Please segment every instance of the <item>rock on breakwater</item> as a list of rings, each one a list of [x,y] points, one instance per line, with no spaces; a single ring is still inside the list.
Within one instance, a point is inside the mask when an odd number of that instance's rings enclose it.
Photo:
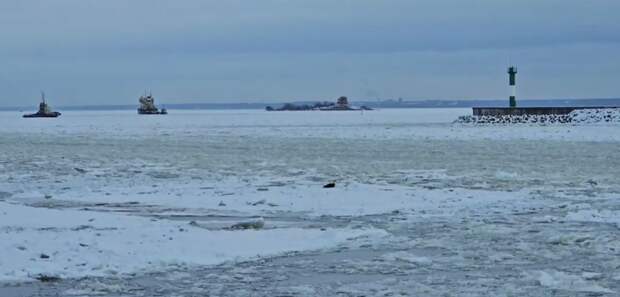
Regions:
[[[601,109],[583,109],[573,111],[567,114],[533,115],[492,115],[476,116],[472,115],[462,116],[457,119],[454,123],[467,124],[556,124],[579,123],[589,124],[594,123],[620,123],[620,108],[605,108]]]

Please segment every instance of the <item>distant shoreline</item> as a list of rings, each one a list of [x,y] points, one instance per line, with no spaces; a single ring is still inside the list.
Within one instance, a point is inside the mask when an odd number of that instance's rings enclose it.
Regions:
[[[460,108],[483,107],[505,107],[509,104],[507,99],[491,100],[413,100],[409,101],[405,100],[359,101],[351,101],[353,105],[363,105],[374,109],[389,108]],[[170,104],[160,103],[159,106],[164,107],[170,110],[230,110],[257,109],[264,110],[266,106],[280,106],[286,103],[301,104],[312,104],[320,101],[293,101],[276,103],[271,102],[259,103],[202,103]],[[620,106],[620,98],[612,98],[598,99],[594,98],[592,99],[524,99],[518,101],[518,106],[523,107],[562,107],[577,106],[581,107],[596,106]],[[138,105],[96,105],[74,106],[54,106],[53,102],[51,103],[55,110],[63,110],[67,111],[71,110],[92,111],[121,110],[136,110]],[[36,106],[13,107],[0,107],[0,111],[30,111],[36,109]]]

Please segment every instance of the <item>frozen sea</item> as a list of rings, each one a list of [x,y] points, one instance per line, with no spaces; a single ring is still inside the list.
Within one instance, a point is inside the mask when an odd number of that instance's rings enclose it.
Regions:
[[[620,292],[620,124],[491,125],[485,126],[454,124],[456,117],[472,113],[470,109],[387,109],[361,112],[268,112],[255,110],[171,111],[167,116],[138,116],[132,111],[67,112],[57,119],[21,119],[19,113],[0,111],[0,296],[545,296],[618,296]],[[244,230],[232,228],[236,223],[264,223],[264,228]],[[321,187],[335,181],[336,188]]]

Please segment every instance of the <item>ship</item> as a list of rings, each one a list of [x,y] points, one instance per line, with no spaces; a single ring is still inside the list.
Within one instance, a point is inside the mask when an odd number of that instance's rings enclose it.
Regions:
[[[336,111],[351,110],[355,110],[355,108],[352,108],[349,104],[348,99],[346,96],[342,96],[337,99],[337,100],[335,105],[333,105],[326,107],[320,108],[320,110],[325,111]]]
[[[154,102],[154,98],[150,92],[147,96],[146,92],[144,95],[139,98],[139,101],[140,105],[138,109],[137,108],[138,114],[145,115],[163,115],[167,114],[167,110],[163,107],[161,110],[157,108]]]
[[[346,96],[341,96],[334,102],[318,102],[312,105],[306,104],[300,105],[296,105],[292,103],[287,103],[279,108],[275,108],[268,106],[264,109],[267,111],[304,111],[308,110],[317,111],[347,111],[372,110],[372,108],[365,106],[358,107],[354,107],[350,105]]]
[[[41,102],[39,105],[39,109],[36,113],[23,115],[23,118],[55,118],[61,115],[61,113],[60,112],[52,111],[45,99],[45,93],[41,91]]]
[[[367,110],[371,110],[373,109],[366,106],[356,107],[350,105],[346,96],[342,96],[337,99],[336,103],[329,106],[319,108],[319,110],[324,111],[352,111]]]

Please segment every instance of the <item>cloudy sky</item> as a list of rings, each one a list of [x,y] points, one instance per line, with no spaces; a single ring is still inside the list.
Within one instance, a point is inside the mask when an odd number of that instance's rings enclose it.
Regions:
[[[212,102],[244,102],[332,99],[344,94],[356,100],[381,98],[428,99],[504,98],[507,94],[505,67],[511,62],[519,67],[519,98],[592,98],[619,97],[620,65],[620,1],[616,0],[329,0],[218,0],[131,0],[0,0],[0,106],[19,106],[36,104],[40,90],[45,90],[55,105],[132,104],[145,89],[151,89],[158,100],[167,103]]]

